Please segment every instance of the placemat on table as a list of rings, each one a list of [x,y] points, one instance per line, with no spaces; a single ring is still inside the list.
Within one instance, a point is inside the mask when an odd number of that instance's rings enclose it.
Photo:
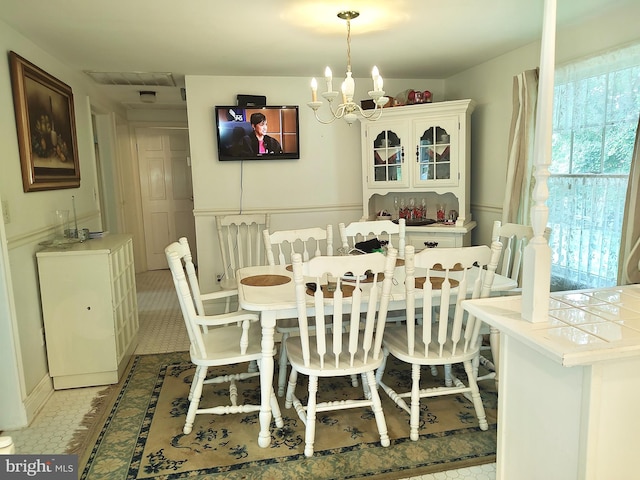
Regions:
[[[257,275],[249,277],[244,278],[240,281],[243,285],[252,286],[273,286],[282,285],[287,283],[291,281],[291,278],[287,276],[281,275],[266,274],[264,275]]]
[[[429,277],[432,284],[432,289],[441,289],[443,281],[444,281],[444,277]],[[422,288],[425,282],[426,277],[415,277],[415,286],[418,288]],[[451,288],[455,287],[459,285],[459,281],[451,278],[449,280]]]

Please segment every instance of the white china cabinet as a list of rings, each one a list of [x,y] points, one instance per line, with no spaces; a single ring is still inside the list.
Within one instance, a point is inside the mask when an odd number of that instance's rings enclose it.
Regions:
[[[362,120],[362,161],[363,219],[374,220],[378,212],[384,210],[392,214],[395,219],[406,214],[407,224],[407,242],[422,250],[425,246],[456,247],[470,244],[470,232],[476,225],[469,210],[470,168],[470,116],[475,106],[472,100],[463,100],[402,106],[385,109],[381,119],[374,121]],[[433,219],[438,221],[427,225],[426,219]]]
[[[36,253],[37,258],[49,371],[56,389],[60,389],[117,383],[137,345],[138,317],[132,237],[126,234],[112,234],[102,238],[89,240],[84,242],[47,248]]]

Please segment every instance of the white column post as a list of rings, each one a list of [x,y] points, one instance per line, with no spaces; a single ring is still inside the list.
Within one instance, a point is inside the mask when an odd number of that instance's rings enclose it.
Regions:
[[[523,269],[522,318],[531,322],[542,322],[547,320],[549,300],[551,267],[551,251],[544,234],[548,219],[548,208],[545,203],[549,195],[547,184],[549,173],[548,168],[551,163],[551,151],[554,85],[556,9],[556,0],[545,0],[541,47],[540,70],[533,155],[535,184],[533,192],[534,204],[531,209],[531,220],[534,236],[524,252]]]

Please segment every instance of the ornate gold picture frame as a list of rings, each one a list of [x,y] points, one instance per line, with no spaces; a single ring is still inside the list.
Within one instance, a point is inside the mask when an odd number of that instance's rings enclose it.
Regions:
[[[20,56],[14,52],[9,52],[10,68],[24,191],[28,192],[54,189],[75,188],[80,187],[80,176],[72,89],[70,87]]]

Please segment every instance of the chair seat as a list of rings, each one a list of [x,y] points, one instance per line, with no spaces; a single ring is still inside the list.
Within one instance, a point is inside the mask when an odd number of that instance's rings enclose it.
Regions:
[[[439,352],[439,344],[432,341],[428,350],[427,356],[423,355],[425,348],[425,344],[416,334],[414,355],[408,352],[408,338],[406,326],[390,326],[386,328],[383,340],[384,347],[395,357],[405,362],[414,364],[427,365],[439,365],[455,363],[461,363],[467,360],[473,359],[478,353],[479,349],[479,344],[475,347],[470,347],[465,351],[463,351],[464,344],[461,340],[456,346],[456,352],[454,356],[453,351],[453,342],[449,339],[444,343],[442,353]],[[436,333],[433,331],[433,338],[436,338]]]
[[[190,352],[192,362],[197,365],[215,366],[235,363],[234,356],[238,351],[242,329],[234,325],[229,326],[209,328],[209,333],[203,335],[203,339],[207,355],[206,359],[198,355],[192,345]],[[249,343],[246,354],[242,355],[238,354],[237,362],[242,362],[260,359],[262,355],[261,346],[261,327],[257,324],[253,324],[249,330]]]
[[[327,352],[324,358],[324,365],[321,366],[320,357],[317,353],[317,336],[309,337],[310,351],[310,361],[308,367],[304,363],[301,341],[299,337],[291,337],[286,340],[286,347],[290,364],[298,371],[306,375],[312,375],[320,377],[328,377],[345,375],[360,374],[364,372],[373,370],[379,367],[383,359],[382,355],[376,360],[369,357],[365,364],[362,350],[358,350],[352,365],[349,353],[346,351],[342,352],[338,359],[338,364],[336,365],[332,346],[333,336],[329,334],[325,336],[325,342],[327,346]],[[342,333],[342,345],[348,345],[349,337],[349,333]]]

